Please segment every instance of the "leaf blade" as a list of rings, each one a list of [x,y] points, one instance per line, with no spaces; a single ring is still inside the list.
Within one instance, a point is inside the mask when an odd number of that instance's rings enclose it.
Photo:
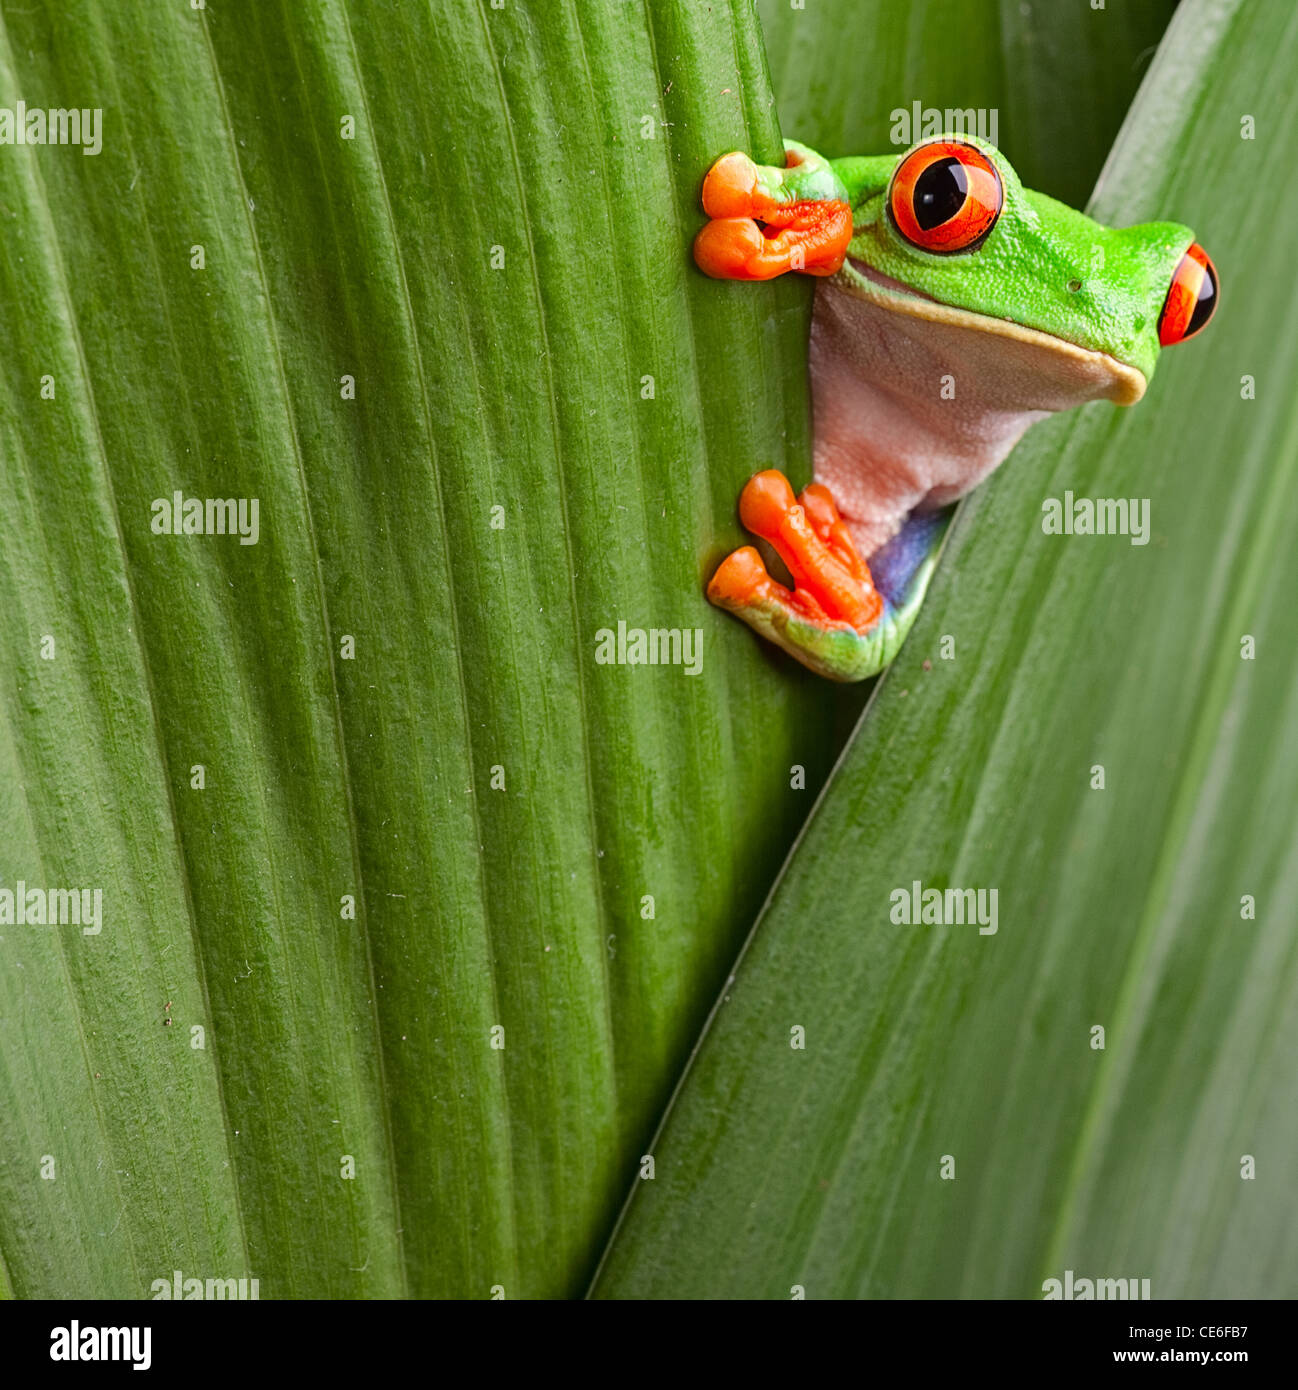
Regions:
[[[1259,178],[1269,145],[1241,145],[1237,112],[1247,109],[1283,144],[1298,117],[1291,91],[1257,55],[1293,51],[1298,35],[1282,6],[1183,5],[1100,184],[1097,215],[1125,222],[1177,211],[1215,252],[1227,291],[1203,342],[1165,357],[1147,400],[1127,415],[1095,408],[1036,427],[1003,470],[964,505],[925,613],[877,696],[777,884],[658,1139],[656,1182],[635,1189],[594,1291],[600,1297],[784,1297],[798,1283],[813,1297],[1039,1296],[1047,1277],[1151,1277],[1154,1297],[1265,1297],[1293,1286],[1292,1004],[1296,955],[1287,913],[1294,881],[1286,850],[1296,804],[1291,593],[1295,562],[1280,539],[1296,521],[1293,406],[1274,394],[1261,410],[1239,388],[1259,335],[1281,380],[1298,352],[1285,298],[1274,293],[1282,253],[1258,226],[1244,231],[1226,212]],[[1149,549],[1041,534],[1041,498],[1149,495],[1156,529]],[[999,933],[890,923],[891,893],[912,885],[999,887]],[[1271,652],[1264,664],[1239,660],[1243,630]],[[1239,895],[1252,888],[1270,907],[1241,922]],[[958,660],[944,664],[935,648],[940,634],[955,634]],[[1088,791],[1091,764],[1108,766],[1109,791]],[[790,1050],[788,1028],[806,1024],[808,1051]],[[1258,1178],[1241,1182],[1240,1155],[1257,1155]],[[1107,1024],[1106,1051],[1090,1052],[1090,1028]],[[954,1157],[955,1181],[940,1179],[942,1155]]]
[[[0,257],[0,315],[11,345],[4,378],[0,649],[21,680],[5,688],[0,740],[8,881],[103,883],[109,907],[99,950],[68,944],[73,979],[61,977],[55,937],[5,942],[0,1093],[8,1116],[0,1174],[0,1251],[18,1295],[143,1296],[154,1277],[258,1277],[262,1297],[549,1296],[582,1288],[630,1164],[805,803],[783,769],[801,763],[813,789],[832,755],[831,692],[783,674],[702,597],[703,557],[734,542],[733,497],[755,462],[806,471],[806,393],[778,373],[804,329],[807,287],[791,284],[749,294],[701,281],[687,258],[702,170],[729,145],[776,157],[778,137],[752,12],[744,3],[633,16],[622,6],[288,5],[127,14],[78,0],[5,10],[5,93],[56,107],[85,92],[106,109],[102,154],[30,147],[0,165],[10,230]],[[702,632],[702,674],[597,664],[595,629],[629,624]],[[182,495],[259,498],[260,541],[151,533],[152,501]],[[68,798],[79,776],[99,809],[76,831]],[[57,349],[55,401],[40,403],[35,369]],[[33,658],[43,632],[54,631],[65,665]],[[39,1156],[54,1150],[61,1181],[40,1180]]]

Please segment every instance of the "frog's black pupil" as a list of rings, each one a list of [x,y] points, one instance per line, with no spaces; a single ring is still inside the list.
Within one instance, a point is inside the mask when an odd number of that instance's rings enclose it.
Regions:
[[[961,210],[967,197],[968,181],[964,166],[957,158],[949,156],[931,163],[916,181],[913,201],[916,220],[922,230],[931,230],[947,222]]]
[[[1213,314],[1217,295],[1217,284],[1215,274],[1211,265],[1205,265],[1196,305],[1183,337],[1188,337],[1203,327]]]

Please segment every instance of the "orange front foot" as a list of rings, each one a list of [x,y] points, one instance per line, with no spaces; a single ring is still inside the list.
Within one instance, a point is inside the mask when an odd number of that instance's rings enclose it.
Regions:
[[[795,588],[790,590],[769,576],[758,552],[751,546],[734,551],[720,566],[708,587],[708,599],[765,631],[767,624],[791,619],[826,630],[847,628],[860,635],[869,631],[883,614],[885,599],[874,587],[867,564],[860,557],[828,489],[813,483],[797,500],[784,476],[774,469],[755,474],[744,487],[738,508],[744,527],[771,543],[794,577]],[[753,622],[752,613],[762,614],[763,623]]]
[[[727,153],[714,163],[704,181],[701,201],[710,219],[695,238],[694,257],[701,270],[715,279],[766,280],[792,270],[824,277],[836,273],[842,265],[852,234],[852,214],[846,191],[827,161],[807,148],[786,141],[786,169],[758,165],[742,152]]]
[[[897,536],[876,554],[876,569],[885,579],[883,593],[876,586],[870,568],[860,555],[828,489],[813,483],[796,500],[784,475],[768,470],[754,475],[742,491],[739,510],[745,527],[770,542],[791,571],[795,587],[791,590],[770,576],[757,549],[747,545],[730,554],[714,574],[706,593],[712,602],[730,612],[813,671],[836,681],[852,682],[879,674],[895,657],[915,621],[935,567],[950,512],[910,516]]]

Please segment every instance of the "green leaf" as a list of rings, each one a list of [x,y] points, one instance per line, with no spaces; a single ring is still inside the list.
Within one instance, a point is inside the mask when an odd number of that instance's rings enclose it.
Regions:
[[[7,924],[0,933],[0,1251],[15,1295],[141,1297],[155,1278],[258,1276],[262,1297],[561,1295],[582,1289],[656,1115],[834,751],[838,693],[772,659],[702,598],[704,576],[738,536],[733,498],[756,466],[807,473],[807,393],[785,368],[802,351],[808,285],[712,285],[689,263],[700,178],[716,154],[740,145],[769,160],[781,149],[756,21],[745,1],[699,6],[292,3],[34,1],[2,6],[0,105],[102,107],[102,153],[39,145],[0,147],[0,329],[0,519],[0,886],[100,888],[103,931]],[[153,534],[153,501],[182,496],[259,499],[259,539]],[[628,627],[702,630],[702,671],[598,664],[597,631]]]
[[[919,138],[911,125],[897,123],[919,104],[923,112],[968,113],[996,124],[989,137],[1008,157],[1025,185],[1082,207],[1174,8],[1177,0],[1111,0],[1099,11],[1087,3],[1027,5],[1018,0],[811,0],[800,10],[785,0],[758,0],[780,117],[786,132],[831,156],[881,151]]]
[[[1298,1149],[1298,951],[1292,830],[1298,806],[1298,551],[1298,411],[1289,385],[1298,369],[1288,228],[1298,216],[1298,186],[1276,174],[1298,135],[1298,105],[1285,61],[1298,44],[1298,15],[1289,4],[1194,0],[1180,7],[1096,190],[1095,215],[1122,224],[1171,215],[1194,226],[1222,275],[1222,308],[1201,339],[1165,353],[1145,401],[1130,411],[1099,405],[1036,427],[1000,472],[963,506],[922,618],[877,693],[756,926],[654,1147],[657,1179],[637,1185],[595,1289],[602,1296],[786,1297],[797,1284],[811,1297],[1040,1296],[1047,1277],[1150,1278],[1153,1297],[1290,1296],[1298,1285],[1292,1194]],[[1064,495],[1150,499],[1151,542],[1042,534],[1042,501]],[[999,930],[893,924],[891,894],[924,886],[997,889]],[[806,1028],[806,1050],[790,1048],[793,1026]]]

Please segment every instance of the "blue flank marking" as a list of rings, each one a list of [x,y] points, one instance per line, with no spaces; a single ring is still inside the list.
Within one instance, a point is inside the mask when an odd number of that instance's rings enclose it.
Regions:
[[[949,507],[936,512],[910,515],[896,535],[869,558],[868,562],[874,584],[892,610],[904,606],[909,586],[917,570],[934,548],[954,509]]]

